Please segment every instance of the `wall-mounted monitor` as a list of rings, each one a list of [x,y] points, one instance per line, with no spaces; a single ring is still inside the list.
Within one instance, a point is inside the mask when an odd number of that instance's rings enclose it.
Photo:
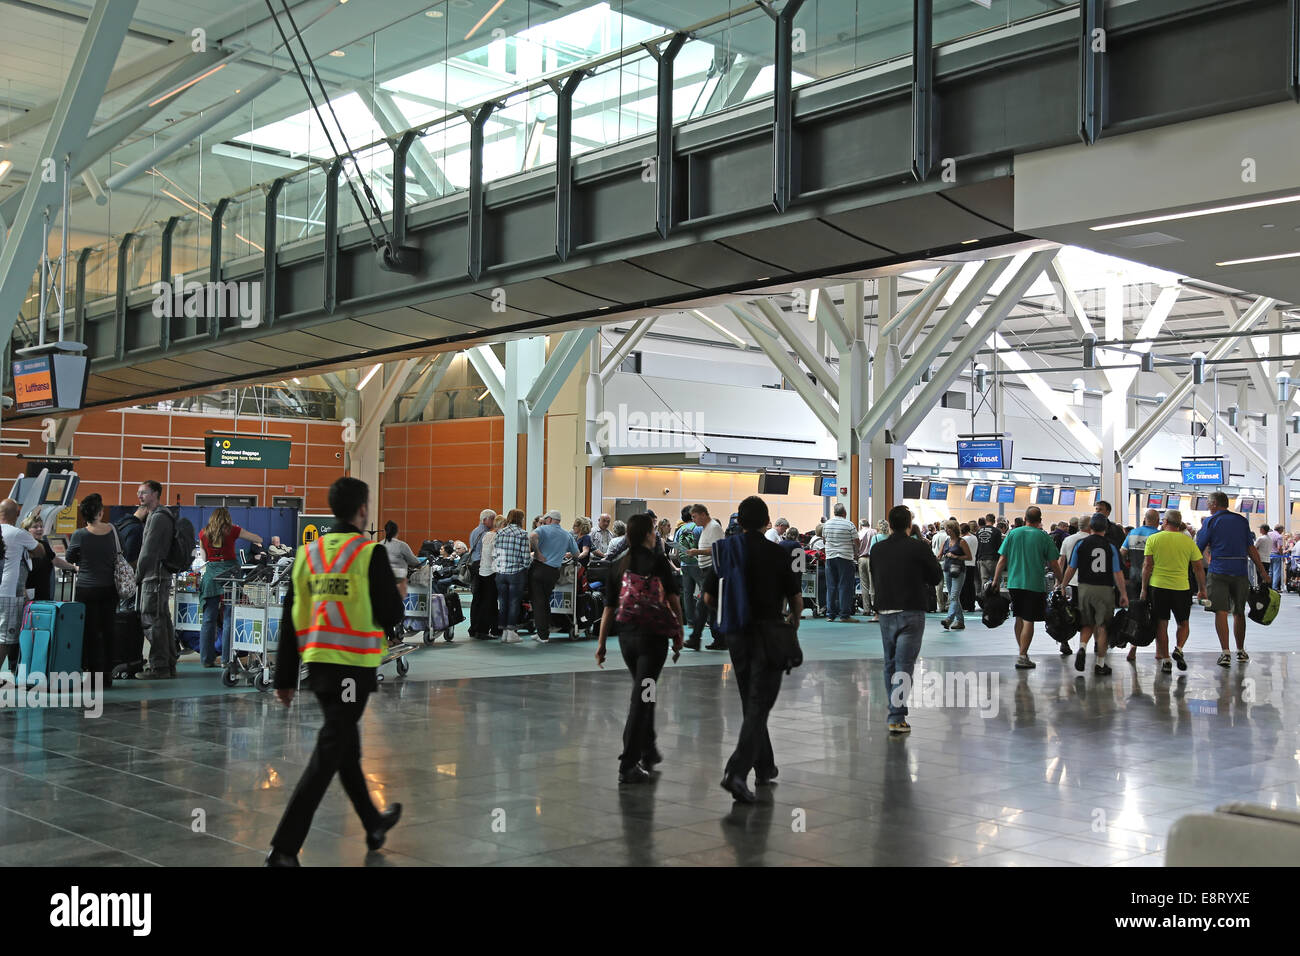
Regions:
[[[1061,487],[1059,490],[1057,504],[1064,506],[1073,506],[1076,502],[1076,489],[1068,487]]]
[[[758,494],[781,495],[787,495],[789,491],[790,474],[764,473],[759,474]]]
[[[929,501],[946,501],[948,496],[949,483],[945,482],[931,481],[926,483],[926,489],[925,498]]]
[[[1055,495],[1056,489],[1052,486],[1041,486],[1036,489],[1035,500],[1035,504],[1040,505],[1052,505],[1055,500]]]
[[[1214,458],[1210,459],[1181,459],[1182,483],[1192,485],[1222,485],[1227,483],[1230,470],[1228,460],[1224,458]]]
[[[1193,501],[1192,510],[1200,512],[1203,511],[1208,511],[1209,505],[1209,500],[1208,496],[1196,496]]]
[[[1182,506],[1182,496],[1175,494],[1170,494],[1166,496],[1166,508],[1174,510],[1180,510]]]
[[[977,470],[1004,470],[1012,468],[1012,441],[1008,439],[957,440],[957,465],[958,469]]]
[[[1001,504],[1005,504],[1014,503],[1017,487],[1013,485],[1002,485],[997,487],[996,497],[996,501]]]
[[[989,503],[992,499],[992,490],[993,486],[990,484],[979,484],[973,483],[968,486],[968,497],[970,501],[978,503]]]
[[[838,494],[837,475],[819,475],[815,481],[817,494],[820,497],[834,497]]]
[[[923,482],[918,479],[905,479],[902,484],[903,488],[903,498],[906,500],[921,500],[923,492]]]
[[[1252,497],[1240,497],[1237,510],[1242,513],[1250,513],[1254,512],[1257,500]]]
[[[68,475],[53,474],[49,476],[47,485],[40,504],[47,505],[66,505],[65,499],[70,479]]]
[[[1164,510],[1165,506],[1165,497],[1163,493],[1151,493],[1147,495],[1146,507],[1151,509]]]

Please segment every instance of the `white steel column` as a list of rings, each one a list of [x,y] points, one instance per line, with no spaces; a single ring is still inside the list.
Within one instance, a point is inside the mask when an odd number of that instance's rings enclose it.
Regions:
[[[871,487],[870,504],[870,518],[875,525],[886,518],[890,505],[901,502],[902,492],[902,462],[906,452],[904,447],[897,456],[891,469],[889,461],[897,449],[886,442],[886,428],[880,428],[869,437]],[[870,391],[870,409],[882,400],[889,380],[898,374],[902,363],[897,348],[897,333],[896,329],[882,335],[872,360]],[[878,313],[881,321],[897,315],[897,279],[891,275],[878,280]],[[887,418],[884,423],[886,427],[893,422]]]

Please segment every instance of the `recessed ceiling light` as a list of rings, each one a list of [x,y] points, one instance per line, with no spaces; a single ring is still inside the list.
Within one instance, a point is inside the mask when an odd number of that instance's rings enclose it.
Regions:
[[[343,50],[334,50],[329,53],[330,56],[335,57],[342,57],[346,55]]]
[[[1217,262],[1216,266],[1222,267],[1276,261],[1296,258],[1300,258],[1300,252],[1294,252],[1283,254],[1257,257]]]
[[[1262,224],[1261,228],[1266,229],[1271,229],[1275,228],[1275,224],[1271,223]]]
[[[433,18],[441,18],[443,15],[442,11],[434,9],[435,10],[429,10],[425,12],[426,17]]]
[[[961,242],[960,244],[966,245],[967,244],[973,244],[978,242],[978,239],[969,239]]]
[[[1125,221],[1090,227],[1091,231],[1104,231],[1142,225],[1200,217],[1218,214],[1292,203],[1300,202],[1300,194],[1271,199],[1212,207],[1205,209]]]

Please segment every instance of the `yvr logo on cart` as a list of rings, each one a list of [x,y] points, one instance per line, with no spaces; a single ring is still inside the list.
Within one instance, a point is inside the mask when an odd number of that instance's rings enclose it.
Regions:
[[[697,450],[700,445],[697,435],[704,430],[704,416],[702,412],[657,411],[653,412],[630,411],[626,404],[619,404],[614,411],[604,410],[596,416],[597,427],[595,438],[598,447],[607,448],[611,446],[644,449]]]
[[[179,274],[174,281],[157,281],[150,288],[155,297],[152,309],[153,315],[158,318],[193,318],[218,319],[238,317],[241,329],[251,329],[260,326],[262,315],[261,281],[246,281],[186,282]]]
[[[85,718],[99,718],[103,712],[103,676],[97,673],[53,672],[46,674],[33,674],[30,681],[25,666],[20,663],[15,683],[0,688],[0,710],[19,709],[83,709]]]

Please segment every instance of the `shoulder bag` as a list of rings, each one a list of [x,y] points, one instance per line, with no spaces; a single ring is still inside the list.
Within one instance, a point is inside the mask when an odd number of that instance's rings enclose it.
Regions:
[[[137,588],[137,581],[135,572],[123,554],[116,527],[110,524],[111,531],[115,542],[116,550],[114,565],[114,583],[120,601],[124,601],[134,598]]]

